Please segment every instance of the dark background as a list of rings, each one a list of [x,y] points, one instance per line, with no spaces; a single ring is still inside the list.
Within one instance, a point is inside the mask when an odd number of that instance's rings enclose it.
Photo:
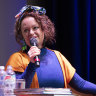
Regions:
[[[59,50],[69,61],[76,69],[77,73],[86,80],[90,81],[96,84],[96,0],[27,0],[27,4],[39,6],[45,7],[46,11],[47,9],[47,14],[52,21],[54,22],[56,29],[56,35],[57,33],[56,40],[56,45],[52,48],[58,50]]]

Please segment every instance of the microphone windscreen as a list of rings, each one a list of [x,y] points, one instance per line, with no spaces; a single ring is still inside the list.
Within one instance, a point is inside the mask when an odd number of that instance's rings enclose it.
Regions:
[[[30,40],[30,44],[33,46],[37,46],[37,42],[36,38],[32,37]]]

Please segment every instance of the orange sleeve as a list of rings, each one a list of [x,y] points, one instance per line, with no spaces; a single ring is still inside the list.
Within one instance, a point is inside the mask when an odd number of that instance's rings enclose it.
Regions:
[[[65,71],[68,84],[72,78],[73,77],[75,72],[75,68],[73,68],[73,67],[67,59],[61,54],[62,60],[63,58],[63,62],[64,66],[63,64]]]
[[[9,59],[5,67],[5,71],[8,65],[11,65],[14,71],[23,72],[24,72],[24,71],[29,63],[29,59],[27,58],[28,59],[24,58],[24,55],[19,52],[15,52],[17,53],[12,54]]]
[[[64,77],[64,81],[66,86],[64,87],[67,87],[67,85],[70,81],[74,75],[75,71],[76,71],[74,67],[73,69],[73,67],[70,63],[60,52],[56,51],[54,51],[60,63],[61,67]]]

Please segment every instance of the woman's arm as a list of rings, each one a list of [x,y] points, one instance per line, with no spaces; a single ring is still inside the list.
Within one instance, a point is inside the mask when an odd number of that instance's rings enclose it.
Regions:
[[[89,94],[96,94],[96,85],[83,79],[76,73],[75,73],[72,79],[69,84],[71,87],[80,92],[86,93]]]
[[[16,75],[16,79],[25,79],[26,85],[25,86],[26,88],[30,88],[30,86],[32,82],[32,80],[36,71],[36,67],[35,64],[30,62],[23,73],[21,72],[16,72],[15,70]]]

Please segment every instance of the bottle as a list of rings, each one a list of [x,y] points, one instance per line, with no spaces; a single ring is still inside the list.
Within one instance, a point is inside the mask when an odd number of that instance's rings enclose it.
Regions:
[[[5,86],[4,85],[4,81],[6,74],[5,70],[4,72],[5,67],[4,66],[0,66],[0,96],[4,96],[4,90]]]
[[[5,94],[14,94],[14,91],[16,83],[16,79],[15,72],[13,71],[11,66],[9,66],[11,65],[7,66],[6,74],[7,72],[7,74],[5,78],[5,84],[4,82],[5,87],[4,90]]]

